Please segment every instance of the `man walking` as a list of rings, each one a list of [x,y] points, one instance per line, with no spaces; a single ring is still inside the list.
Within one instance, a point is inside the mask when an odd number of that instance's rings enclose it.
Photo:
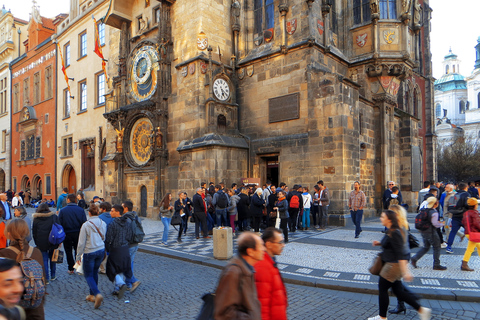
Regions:
[[[361,225],[362,220],[363,216],[363,209],[366,203],[366,197],[363,191],[360,190],[360,182],[355,180],[354,185],[354,190],[350,193],[349,200],[348,204],[351,215],[352,220],[355,226],[355,238],[359,238],[360,233],[362,232]]]
[[[207,213],[205,203],[202,196],[204,192],[204,188],[197,188],[196,193],[193,197],[193,205],[194,211],[193,216],[195,220],[195,233],[196,239],[199,239],[199,232],[200,226],[202,230],[203,238],[211,238],[208,236],[207,219]]]
[[[62,194],[58,197],[57,202],[57,213],[64,207],[67,205],[66,199],[68,194],[68,188],[64,186]]]
[[[135,239],[135,233],[129,241],[129,251],[131,262],[131,270],[132,274],[131,278],[126,281],[127,286],[132,294],[140,284],[140,281],[137,280],[133,274],[134,270],[134,260],[136,253],[138,249],[138,243]],[[127,219],[128,218],[129,223],[128,225],[131,229],[133,224],[135,224],[138,217],[135,211],[133,211],[133,203],[130,201],[126,201],[122,203],[124,215]],[[132,231],[133,233],[133,228]]]
[[[458,231],[462,225],[463,216],[464,212],[468,210],[467,201],[470,195],[467,191],[467,187],[468,187],[466,183],[462,182],[458,186],[459,191],[453,196],[454,200],[455,206],[449,207],[449,211],[452,215],[452,227],[448,238],[446,252],[450,254],[453,254],[452,246],[455,236]]]
[[[266,249],[263,260],[255,264],[255,279],[258,297],[261,304],[261,320],[287,320],[287,307],[288,305],[286,288],[274,257],[281,254],[285,245],[284,238],[281,230],[270,227],[264,231],[262,236]]]
[[[226,211],[229,202],[228,195],[225,193],[220,185],[216,185],[215,188],[215,193],[213,197],[212,203],[215,208],[216,218],[216,226],[218,227],[222,226],[222,219],[224,222],[224,226],[228,225],[227,224],[227,220]]]
[[[254,276],[254,267],[256,263],[264,259],[265,248],[262,239],[257,235],[251,232],[243,232],[238,239],[238,255],[233,257],[221,273],[215,296],[215,301],[214,320],[229,320],[242,319],[261,320],[261,306],[258,299]]]
[[[66,198],[67,205],[60,210],[59,217],[59,221],[63,228],[65,232],[66,236],[64,242],[63,242],[68,265],[68,274],[74,274],[74,268],[75,261],[74,257],[76,257],[77,253],[77,248],[79,235],[82,224],[87,221],[85,211],[76,204],[76,198],[75,194],[68,194]],[[73,250],[75,252],[73,255]]]
[[[129,243],[133,237],[133,232],[129,222],[129,218],[123,215],[123,207],[120,205],[114,205],[111,210],[111,215],[114,219],[112,223],[107,227],[107,231],[105,239],[105,247],[109,255],[106,267],[107,278],[114,283],[114,290],[112,294],[117,295],[120,300],[127,289],[127,285],[121,276],[121,274],[125,275],[125,279],[127,283],[132,283],[133,274],[131,268],[132,267],[129,249]]]

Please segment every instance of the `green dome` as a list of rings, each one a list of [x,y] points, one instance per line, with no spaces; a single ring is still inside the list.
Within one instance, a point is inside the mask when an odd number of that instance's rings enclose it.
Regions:
[[[442,77],[438,79],[434,82],[435,90],[447,91],[451,90],[460,89],[467,89],[465,78],[465,77],[459,74],[455,73],[452,73],[444,75]]]

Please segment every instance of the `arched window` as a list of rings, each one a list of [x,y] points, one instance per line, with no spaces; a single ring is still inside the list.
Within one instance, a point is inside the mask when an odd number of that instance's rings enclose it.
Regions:
[[[416,88],[413,93],[413,114],[415,117],[419,117],[420,112],[419,111],[418,92],[418,91]]]
[[[436,104],[435,112],[436,116],[436,118],[441,118],[441,104],[437,103],[439,104]]]
[[[370,0],[354,0],[353,3],[353,8],[354,24],[356,24],[367,23],[371,21]]]
[[[463,100],[459,102],[459,112],[460,114],[464,114],[465,112],[465,100],[464,102]]]
[[[336,2],[337,1],[333,0],[330,2],[331,6],[331,27],[332,32],[337,33],[338,33],[337,12],[336,14]]]
[[[410,104],[411,96],[410,89],[408,84],[405,84],[404,102],[404,111],[408,113],[412,113],[411,111]]]
[[[455,67],[457,66],[453,65],[453,71],[452,69],[453,73],[457,72],[455,70]]]
[[[445,73],[448,74],[449,72],[449,65],[446,65],[446,69]]]
[[[395,19],[397,18],[396,7],[396,0],[381,0],[379,1],[380,11],[380,19]]]
[[[274,7],[273,0],[254,0],[254,32],[256,36],[261,35],[263,31],[274,27]]]
[[[217,128],[219,133],[225,133],[226,131],[226,118],[223,114],[219,114],[217,118]]]

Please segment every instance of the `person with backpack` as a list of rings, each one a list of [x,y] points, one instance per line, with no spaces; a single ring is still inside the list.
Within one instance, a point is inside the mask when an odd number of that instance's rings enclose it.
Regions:
[[[289,204],[289,208],[288,210],[290,217],[290,221],[289,226],[290,232],[296,232],[297,226],[298,215],[300,211],[303,207],[303,198],[301,194],[297,191],[299,187],[298,185],[294,185],[291,190],[287,195],[287,200]]]
[[[124,210],[124,215],[129,223],[129,226],[132,230],[133,235],[129,242],[129,250],[131,263],[131,267],[132,277],[126,281],[127,287],[131,294],[137,289],[141,282],[136,279],[134,275],[134,261],[136,253],[138,250],[138,244],[142,242],[145,235],[143,228],[137,214],[133,209],[133,203],[130,201],[125,201],[121,204]]]
[[[45,287],[46,283],[45,278],[44,260],[40,250],[29,245],[26,239],[30,232],[29,227],[25,221],[20,219],[15,219],[9,223],[6,230],[10,241],[10,246],[0,250],[0,257],[11,259],[21,264],[23,270],[34,275],[34,286],[30,285],[30,279],[23,274],[23,281],[28,281],[29,285],[22,292],[22,298],[19,305],[24,308],[26,315],[26,319],[39,320],[45,319],[44,307]]]
[[[47,204],[41,204],[33,215],[32,233],[36,246],[41,252],[43,259],[43,263],[45,271],[45,278],[47,282],[56,280],[56,263],[52,261],[52,257],[54,250],[58,248],[58,245],[54,245],[48,240],[52,229],[52,225],[59,222],[59,220],[55,213],[56,212],[51,212]]]
[[[411,263],[414,268],[417,268],[417,261],[420,259],[429,251],[430,247],[433,247],[433,270],[446,270],[447,267],[440,265],[440,257],[441,241],[436,230],[444,225],[444,223],[439,221],[438,211],[436,209],[440,203],[435,195],[427,199],[427,207],[421,209],[415,220],[415,228],[420,231],[423,239],[424,245],[411,259]]]
[[[66,199],[68,194],[68,188],[64,186],[62,194],[58,197],[57,202],[57,214],[61,209],[67,205]]]
[[[262,221],[264,209],[265,209],[265,201],[263,198],[263,191],[261,188],[257,188],[255,192],[251,197],[251,203],[250,208],[253,220],[253,227],[255,232],[259,232],[260,230],[260,225]]]
[[[478,210],[477,212],[478,204],[477,199],[472,197],[467,200],[468,210],[464,214],[462,223],[465,227],[465,235],[469,241],[464,255],[462,260],[461,271],[475,271],[467,265],[470,259],[473,252],[477,249],[477,253],[478,253],[480,257],[480,242],[476,242],[471,240],[470,235],[471,232],[480,232],[480,218]]]
[[[91,204],[88,211],[89,213],[89,218],[87,222],[82,225],[79,236],[77,251],[76,262],[81,263],[83,254],[83,264],[84,276],[89,287],[89,294],[86,298],[87,301],[94,302],[94,308],[98,309],[103,301],[103,297],[98,288],[98,274],[99,268],[104,258],[105,252],[105,244],[104,244],[107,227],[106,223],[98,217],[99,213],[97,205]]]
[[[448,238],[446,250],[447,253],[452,254],[453,252],[452,247],[455,236],[458,230],[463,226],[462,224],[463,216],[464,212],[468,210],[467,201],[469,197],[469,193],[467,191],[467,183],[461,182],[458,186],[459,191],[453,196],[453,200],[449,206],[449,211],[452,215],[452,227]]]
[[[215,209],[216,219],[216,226],[218,227],[222,226],[222,222],[224,227],[225,226],[227,225],[227,218],[226,213],[229,201],[228,195],[223,190],[220,185],[216,185],[215,188],[215,193],[213,196],[212,205],[213,205]]]
[[[58,217],[59,221],[62,226],[64,230],[66,235],[65,239],[63,243],[68,265],[68,273],[72,276],[74,273],[75,257],[77,254],[77,248],[80,230],[83,224],[83,223],[87,221],[86,216],[84,209],[79,207],[76,203],[76,198],[75,194],[68,194],[66,199],[67,205],[61,209]]]

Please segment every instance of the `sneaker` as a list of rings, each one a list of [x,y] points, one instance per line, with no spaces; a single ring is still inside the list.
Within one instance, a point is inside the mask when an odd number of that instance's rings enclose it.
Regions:
[[[355,238],[359,238],[359,235],[355,235]]]
[[[121,286],[118,292],[118,299],[122,299],[124,295],[126,290],[127,290],[127,286],[125,284]]]
[[[451,254],[453,254],[453,250],[451,249],[452,248],[447,246],[446,251],[446,253]]]
[[[133,293],[138,287],[141,283],[140,281],[137,281],[133,283],[131,289],[130,288],[130,293]]]
[[[445,249],[446,247],[447,249],[447,244],[448,243],[444,242],[441,244],[441,248]]]
[[[440,266],[435,266],[434,265],[433,270],[440,270],[444,271],[442,270],[447,270],[447,267],[439,265]]]
[[[421,307],[419,311],[419,316],[421,320],[430,320],[431,318],[431,312],[432,310],[428,308],[422,307]]]
[[[378,316],[368,318],[368,320],[384,320],[388,318],[384,317],[386,318],[382,318],[380,315],[376,315]]]

